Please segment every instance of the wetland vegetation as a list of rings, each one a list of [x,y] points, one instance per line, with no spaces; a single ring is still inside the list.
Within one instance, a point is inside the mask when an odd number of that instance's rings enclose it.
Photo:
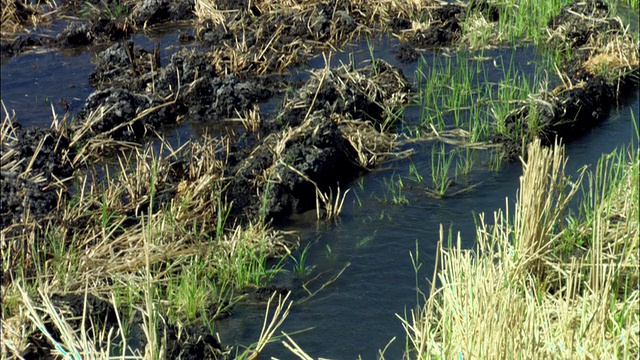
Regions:
[[[150,1],[109,0],[37,2],[2,0],[2,57],[17,60],[28,54],[47,51],[92,52],[94,69],[86,78],[93,90],[78,109],[63,100],[47,101],[52,113],[50,126],[31,126],[20,121],[28,110],[3,107],[1,168],[2,358],[110,358],[257,359],[271,342],[280,341],[290,357],[314,358],[296,343],[296,335],[279,331],[291,310],[334,285],[350,265],[339,266],[323,278],[309,261],[309,241],[284,228],[291,218],[310,212],[319,223],[338,223],[347,198],[358,194],[350,189],[361,177],[391,165],[398,170],[382,180],[383,191],[374,198],[395,208],[409,205],[417,192],[437,201],[454,201],[479,189],[478,168],[499,174],[505,164],[522,162],[522,174],[514,210],[496,210],[493,220],[479,214],[475,247],[464,247],[460,236],[441,227],[435,269],[425,292],[419,290],[420,246],[410,256],[416,279],[416,304],[398,319],[406,331],[405,358],[419,358],[638,358],[639,329],[638,138],[637,114],[631,113],[635,128],[629,144],[601,158],[593,170],[566,175],[563,143],[578,141],[637,95],[640,78],[640,39],[618,15],[619,8],[638,9],[638,2],[480,1],[445,3],[426,1],[214,1],[210,0]],[[219,338],[219,319],[237,316],[238,305],[250,303],[266,308],[261,332],[250,345]],[[157,42],[146,48],[138,38],[177,29],[180,35],[169,56]],[[206,134],[186,140],[168,138],[167,133],[186,124],[209,128]],[[365,38],[368,61],[332,61]],[[375,56],[376,40],[384,36],[398,43],[393,61]],[[273,282],[289,268],[294,279],[287,288]],[[532,64],[519,64],[518,51],[534,52]],[[413,64],[414,74],[406,74],[398,64]],[[306,68],[321,56],[324,67]],[[391,357],[381,343],[378,358]],[[364,248],[373,235],[357,242]]]

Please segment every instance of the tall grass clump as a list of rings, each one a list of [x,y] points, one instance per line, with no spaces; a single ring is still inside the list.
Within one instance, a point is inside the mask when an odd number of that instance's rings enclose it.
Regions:
[[[560,0],[545,0],[541,1],[527,0],[523,1],[507,0],[499,2],[489,1],[490,5],[498,10],[498,22],[492,23],[481,13],[474,11],[469,13],[463,24],[463,40],[473,48],[492,43],[498,44],[505,43],[510,43],[515,45],[524,40],[533,41],[536,45],[545,42],[547,35],[544,30],[549,20],[558,13],[561,8],[568,1]]]
[[[424,306],[411,312],[411,317],[402,319],[408,338],[407,358],[429,359],[434,358],[530,359],[539,358],[583,359],[637,359],[640,354],[640,317],[637,311],[640,305],[638,209],[640,205],[638,189],[640,160],[637,147],[633,146],[601,160],[586,191],[594,196],[585,199],[592,221],[585,224],[583,236],[587,238],[584,246],[574,248],[570,256],[558,255],[559,240],[566,235],[565,212],[570,201],[581,185],[584,170],[572,181],[563,174],[566,160],[562,146],[557,144],[551,149],[545,149],[536,141],[529,146],[514,212],[510,213],[509,206],[494,213],[494,225],[489,225],[484,216],[480,216],[475,249],[463,249],[459,235],[455,244],[443,245],[446,236],[441,227],[437,270]]]

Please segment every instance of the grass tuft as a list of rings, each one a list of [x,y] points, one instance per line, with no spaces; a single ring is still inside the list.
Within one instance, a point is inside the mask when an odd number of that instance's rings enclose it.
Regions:
[[[574,182],[564,176],[565,159],[562,146],[557,144],[551,149],[543,149],[537,140],[528,149],[514,213],[498,211],[494,215],[496,224],[490,227],[481,215],[477,235],[477,244],[475,250],[464,250],[459,235],[455,244],[444,245],[445,235],[441,226],[437,270],[424,306],[411,312],[410,316],[401,319],[408,336],[407,357],[428,358],[617,358],[638,358],[640,318],[630,310],[640,307],[640,287],[638,283],[638,252],[640,248],[638,218],[638,178],[640,162],[636,148],[602,159],[588,191],[603,195],[588,199],[588,211],[593,220],[588,225],[588,248],[576,249],[571,257],[560,258],[556,254],[561,244],[559,240],[566,232],[564,211],[581,184],[583,171]]]

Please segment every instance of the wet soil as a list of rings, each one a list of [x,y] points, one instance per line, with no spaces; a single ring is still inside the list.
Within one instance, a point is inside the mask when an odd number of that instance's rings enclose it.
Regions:
[[[302,87],[291,100],[286,103],[283,110],[277,117],[275,127],[281,130],[280,135],[268,137],[250,151],[250,155],[241,159],[230,171],[234,176],[226,195],[234,201],[233,217],[248,219],[264,216],[269,220],[280,222],[295,213],[300,213],[316,207],[316,190],[325,193],[341,184],[346,185],[359,174],[367,170],[367,165],[359,163],[357,151],[347,140],[342,128],[335,119],[336,116],[370,121],[371,126],[379,128],[383,120],[382,103],[399,108],[411,87],[402,72],[380,59],[373,65],[351,72],[345,66],[313,78]],[[377,89],[371,89],[369,81],[375,79]]]
[[[16,120],[9,124],[8,136],[4,139],[0,153],[3,158],[3,169],[0,173],[2,191],[0,193],[0,226],[4,229],[15,223],[23,223],[27,218],[38,219],[52,215],[60,202],[66,198],[66,188],[62,186],[55,186],[56,182],[67,178],[72,175],[73,170],[68,160],[73,154],[73,150],[69,148],[69,138],[53,129],[45,129],[34,127],[23,128]]]

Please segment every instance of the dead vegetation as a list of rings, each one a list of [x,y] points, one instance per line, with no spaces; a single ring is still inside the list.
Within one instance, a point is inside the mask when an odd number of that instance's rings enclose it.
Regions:
[[[478,246],[472,250],[462,249],[459,235],[455,241],[449,234],[449,247],[444,245],[447,238],[441,227],[437,271],[424,307],[411,313],[411,318],[402,319],[413,349],[419,358],[473,356],[485,358],[508,357],[597,358],[636,358],[638,354],[638,318],[627,311],[639,306],[638,271],[638,184],[627,188],[628,181],[637,181],[637,152],[629,158],[624,152],[595,173],[590,191],[595,196],[589,206],[593,218],[589,224],[588,248],[569,258],[558,258],[563,238],[568,230],[563,227],[564,208],[580,184],[581,176],[574,182],[565,178],[563,150],[558,144],[552,149],[544,149],[536,142],[529,147],[527,160],[523,162],[523,174],[513,221],[508,209],[494,213],[495,225],[488,226],[482,215],[477,234]],[[619,221],[610,222],[608,213],[615,208]],[[611,192],[599,185],[610,185]]]
[[[8,38],[24,32],[29,28],[34,28],[41,24],[50,22],[48,17],[56,10],[57,6],[55,2],[51,1],[46,1],[34,3],[30,1],[22,0],[2,0],[1,34],[3,38]]]
[[[441,2],[397,1],[386,0],[378,1],[339,1],[335,2],[323,1],[257,1],[239,4],[235,6],[217,5],[215,1],[201,0],[195,3],[195,11],[198,22],[198,36],[200,40],[213,46],[212,51],[216,58],[216,68],[220,73],[251,74],[284,73],[294,66],[306,62],[312,54],[317,54],[322,51],[337,51],[356,38],[373,35],[379,29],[389,29],[399,18],[413,24],[397,35],[405,39],[415,37],[415,34],[433,25],[440,25],[444,20],[431,13],[443,6]]]

